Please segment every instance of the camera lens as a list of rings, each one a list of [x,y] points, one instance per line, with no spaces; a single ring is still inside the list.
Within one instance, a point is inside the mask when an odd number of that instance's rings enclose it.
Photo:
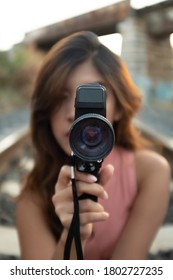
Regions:
[[[75,120],[71,128],[70,135],[70,145],[73,152],[77,157],[83,160],[88,161],[95,161],[104,159],[109,153],[112,149],[115,140],[114,136],[114,132],[112,126],[106,118],[101,115],[95,114],[85,114]]]
[[[81,141],[84,141],[82,142],[89,146],[95,146],[99,144],[102,140],[102,136],[103,136],[101,131],[101,127],[97,126],[94,124],[92,125],[88,125],[83,129],[81,137]]]

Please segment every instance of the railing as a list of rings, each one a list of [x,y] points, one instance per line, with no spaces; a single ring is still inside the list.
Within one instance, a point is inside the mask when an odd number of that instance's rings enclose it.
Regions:
[[[30,131],[28,126],[24,126],[26,127],[21,128],[9,135],[4,138],[0,141],[0,174],[6,169],[11,159],[18,155],[19,155],[23,148],[28,142],[29,144],[30,135]]]
[[[7,169],[9,164],[12,159],[19,155],[22,150],[27,142],[28,142],[30,137],[29,126],[29,121],[30,111],[28,107],[27,107],[13,111],[9,113],[6,113],[0,116],[0,174],[2,174],[3,173],[5,169]]]

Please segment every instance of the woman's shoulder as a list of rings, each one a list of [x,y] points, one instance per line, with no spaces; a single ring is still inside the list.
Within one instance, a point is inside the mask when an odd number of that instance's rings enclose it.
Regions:
[[[17,210],[19,209],[21,213],[22,210],[27,211],[32,211],[32,210],[37,208],[41,209],[42,207],[42,201],[38,194],[35,192],[31,190],[27,189],[23,189],[17,200]]]
[[[168,163],[167,159],[160,154],[154,151],[150,150],[139,150],[134,152],[134,158],[137,166],[138,165],[144,168],[144,167],[150,169],[150,168],[154,169],[159,168],[170,169],[169,163]]]
[[[170,180],[171,174],[171,169],[169,164],[167,160],[162,155],[157,153],[157,152],[150,150],[140,150],[134,152],[134,158],[136,170],[137,181],[140,185],[146,180],[152,179],[157,177],[157,180],[162,177],[163,180],[163,177],[166,181]]]
[[[29,224],[31,228],[33,225],[33,223],[39,224],[41,223],[42,224],[44,220],[44,211],[43,209],[41,200],[38,195],[34,192],[30,190],[27,190],[23,192],[19,197],[16,204],[16,222],[17,228],[21,230],[21,229],[25,231],[29,226]]]

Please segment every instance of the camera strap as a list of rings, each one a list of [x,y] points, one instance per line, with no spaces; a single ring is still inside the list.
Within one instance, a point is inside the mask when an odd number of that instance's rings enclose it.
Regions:
[[[77,192],[76,188],[75,171],[75,157],[72,152],[71,159],[71,172],[72,190],[73,194],[74,210],[73,218],[72,219],[68,234],[64,250],[64,260],[69,260],[70,258],[70,253],[73,240],[74,240],[75,244],[76,252],[78,261],[79,260],[83,260],[83,255],[81,242],[80,233],[80,227],[79,208],[79,204]]]

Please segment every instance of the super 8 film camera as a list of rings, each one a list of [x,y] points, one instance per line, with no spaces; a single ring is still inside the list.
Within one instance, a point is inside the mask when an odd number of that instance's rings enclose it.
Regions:
[[[93,174],[97,176],[103,160],[111,151],[115,142],[115,138],[114,131],[110,122],[106,118],[106,90],[104,86],[99,84],[86,84],[78,87],[76,92],[75,107],[75,120],[71,127],[69,140],[71,148],[75,157],[75,161],[76,167],[79,171],[86,172]]]

